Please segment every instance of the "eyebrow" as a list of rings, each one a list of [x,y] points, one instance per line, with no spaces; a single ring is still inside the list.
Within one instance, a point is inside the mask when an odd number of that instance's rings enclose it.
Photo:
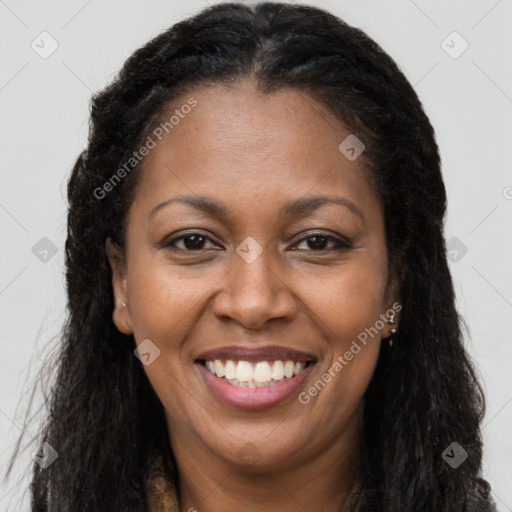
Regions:
[[[280,214],[286,217],[301,215],[311,212],[326,204],[337,204],[345,207],[358,216],[364,221],[364,217],[360,208],[353,202],[346,198],[338,196],[325,196],[310,196],[288,201],[281,207]],[[173,203],[182,203],[187,204],[211,216],[224,219],[229,216],[229,210],[223,203],[215,201],[205,196],[189,195],[176,195],[156,205],[149,214],[149,219],[153,216],[160,210]]]

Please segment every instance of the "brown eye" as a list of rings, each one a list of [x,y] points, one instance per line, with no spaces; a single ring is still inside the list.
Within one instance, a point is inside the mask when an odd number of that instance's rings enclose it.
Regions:
[[[297,245],[305,242],[310,250],[317,251],[326,251],[333,250],[346,249],[350,247],[350,244],[344,240],[333,236],[322,233],[312,233],[305,237],[300,240]],[[329,242],[335,246],[328,247]]]
[[[208,241],[212,242],[209,237],[200,233],[191,233],[189,234],[183,235],[172,239],[167,242],[164,247],[171,247],[182,250],[191,251],[195,251],[205,249],[204,244]],[[177,243],[183,241],[181,248],[177,246]]]

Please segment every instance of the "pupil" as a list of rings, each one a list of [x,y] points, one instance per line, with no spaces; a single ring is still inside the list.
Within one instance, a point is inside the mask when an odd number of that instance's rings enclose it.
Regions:
[[[311,248],[317,250],[325,248],[327,241],[326,237],[320,236],[315,236],[317,235],[308,238],[309,242],[308,243]],[[313,241],[312,243],[310,242]]]
[[[190,235],[185,238],[184,239],[184,245],[185,245],[187,249],[199,249],[204,241],[204,237],[201,235]],[[189,242],[192,241],[191,243]]]

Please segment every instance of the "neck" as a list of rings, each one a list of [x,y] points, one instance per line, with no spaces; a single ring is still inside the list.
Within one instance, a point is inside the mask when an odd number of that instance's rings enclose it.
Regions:
[[[180,512],[238,512],[242,510],[249,512],[259,512],[264,509],[285,512],[304,510],[315,512],[337,512],[341,511],[355,482],[360,452],[360,414],[357,414],[350,426],[314,455],[307,454],[301,459],[296,453],[293,461],[274,463],[263,466],[256,464],[251,467],[230,462],[213,454],[194,438],[190,438],[182,431],[179,436],[171,435],[171,444],[178,467],[179,481]],[[171,431],[177,432],[171,426]]]

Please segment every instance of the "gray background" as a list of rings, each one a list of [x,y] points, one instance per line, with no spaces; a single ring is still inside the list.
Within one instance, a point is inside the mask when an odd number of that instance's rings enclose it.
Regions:
[[[66,181],[73,163],[86,142],[90,94],[106,85],[133,50],[175,22],[215,1],[29,1],[0,0],[0,153],[1,157],[0,224],[1,241],[0,290],[1,339],[0,344],[0,466],[2,470],[20,431],[25,443],[36,433],[36,424],[25,424],[24,412],[34,376],[65,316],[63,253],[66,213]],[[512,174],[510,170],[512,131],[512,69],[510,65],[512,6],[511,1],[429,1],[425,0],[375,1],[309,1],[327,9],[368,33],[394,58],[418,92],[437,134],[449,198],[449,209],[446,230],[459,310],[469,326],[468,349],[476,361],[487,394],[488,408],[484,423],[485,477],[491,482],[500,512],[512,511],[512,374],[512,345],[508,336],[512,329],[512,246]],[[0,511],[29,510],[23,471],[31,462],[29,447],[19,458],[14,478],[0,487]],[[44,60],[31,46],[33,40],[41,52],[51,50],[52,40],[39,35],[46,30],[59,45],[56,51]],[[452,34],[456,30],[470,46],[459,56],[465,42]]]

